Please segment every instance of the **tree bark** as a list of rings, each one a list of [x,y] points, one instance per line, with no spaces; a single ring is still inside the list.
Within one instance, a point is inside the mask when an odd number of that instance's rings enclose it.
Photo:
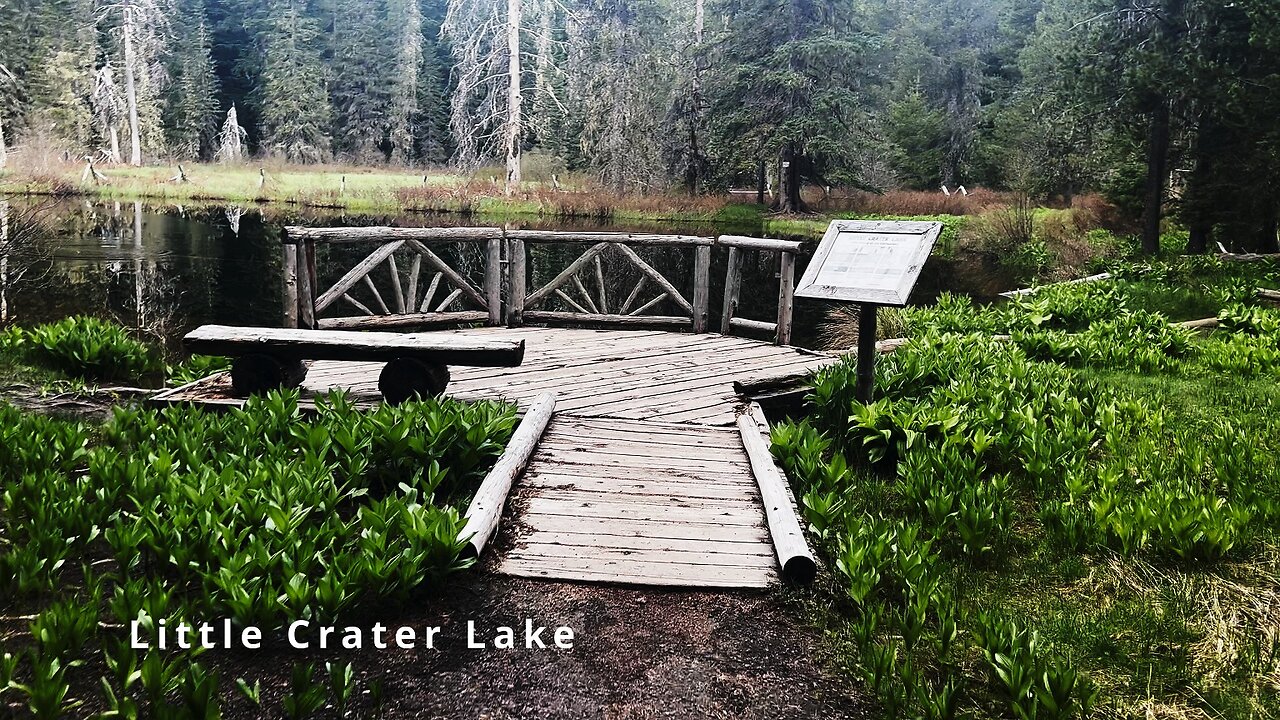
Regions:
[[[136,51],[133,44],[134,24],[136,20],[134,16],[134,11],[131,5],[126,4],[124,8],[123,42],[124,46],[124,68],[131,147],[130,164],[136,166],[141,166],[141,145],[135,77]]]
[[[1160,235],[1163,204],[1165,195],[1170,132],[1171,115],[1168,100],[1162,97],[1153,112],[1148,130],[1147,176],[1144,197],[1144,209],[1142,235],[1142,248],[1144,253],[1154,255],[1160,251]]]
[[[511,194],[521,181],[521,159],[520,138],[522,121],[521,112],[522,97],[521,80],[520,32],[521,20],[521,0],[507,0],[507,25],[506,29],[508,58],[508,93],[506,135],[506,158],[507,174],[505,190],[507,195]]]
[[[0,113],[0,169],[7,167],[7,146],[4,132],[3,117]]]
[[[764,159],[760,159],[757,164],[756,193],[756,201],[758,205],[764,205],[766,192],[766,163]]]
[[[779,179],[779,192],[774,204],[774,209],[782,213],[798,213],[803,212],[807,209],[800,194],[800,179],[799,168],[793,144],[788,143],[781,152]]]

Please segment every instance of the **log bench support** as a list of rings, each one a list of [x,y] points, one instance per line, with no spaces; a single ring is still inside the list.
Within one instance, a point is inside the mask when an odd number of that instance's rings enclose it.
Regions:
[[[378,387],[387,403],[399,404],[415,397],[434,397],[443,393],[450,380],[448,365],[495,367],[513,367],[522,364],[525,341],[418,334],[254,328],[207,325],[194,330],[184,338],[185,347],[191,352],[235,358],[231,371],[232,389],[236,396],[245,397],[281,388],[298,388],[307,376],[307,360],[330,360],[360,362],[386,362],[379,376]]]

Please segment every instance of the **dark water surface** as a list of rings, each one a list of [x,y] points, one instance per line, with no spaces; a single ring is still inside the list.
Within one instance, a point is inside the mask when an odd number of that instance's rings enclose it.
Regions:
[[[275,206],[154,206],[143,203],[69,199],[12,198],[0,201],[0,220],[10,241],[0,289],[7,320],[29,325],[82,313],[111,317],[173,345],[190,328],[207,323],[279,327],[284,320],[280,231],[286,225],[505,226],[511,228],[638,231],[707,235],[727,233],[758,235],[760,229],[711,223],[629,224],[579,223],[533,217],[523,218],[410,214],[394,215],[353,215],[340,212]],[[739,316],[759,320],[775,320],[778,287],[776,254],[746,253]],[[642,247],[637,251],[691,298],[692,250]],[[531,290],[550,279],[586,248],[582,245],[531,245]],[[321,287],[326,287],[371,250],[368,245],[326,248],[318,263]],[[605,286],[614,306],[630,293],[637,277],[626,259],[616,253],[605,255]],[[818,342],[817,330],[828,305],[798,299],[795,312],[795,344],[812,346]],[[477,283],[484,269],[479,246],[454,244],[439,254]],[[718,329],[727,257],[725,249],[713,250],[711,324]],[[664,302],[645,314],[679,314],[675,308]],[[389,301],[389,277],[379,280]],[[804,269],[807,256],[797,262],[797,280]],[[656,293],[651,284],[644,292],[645,300]],[[553,309],[567,309],[556,299]]]

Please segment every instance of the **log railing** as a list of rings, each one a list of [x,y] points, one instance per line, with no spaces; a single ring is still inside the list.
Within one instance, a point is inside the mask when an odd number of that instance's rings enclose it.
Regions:
[[[727,248],[729,255],[721,333],[745,330],[772,335],[779,344],[790,344],[794,294],[795,257],[802,247],[796,242],[736,236],[711,237],[607,232],[566,232],[488,228],[312,228],[290,227],[285,230],[284,262],[286,323],[290,326],[335,329],[452,326],[481,323],[519,327],[527,322],[594,326],[669,328],[701,333],[709,331],[712,252],[717,247]],[[755,251],[779,254],[778,312],[775,323],[737,317],[744,253]],[[316,271],[317,243],[372,245],[373,249],[333,284],[321,290]],[[483,286],[477,287],[430,248],[447,242],[484,244]],[[673,280],[635,251],[639,247],[693,250],[691,276]],[[585,246],[562,269],[547,271],[537,280],[530,245]],[[360,316],[320,317],[337,304],[360,311]],[[389,281],[390,293],[381,292],[375,278]],[[613,293],[618,287],[630,288],[624,293]]]

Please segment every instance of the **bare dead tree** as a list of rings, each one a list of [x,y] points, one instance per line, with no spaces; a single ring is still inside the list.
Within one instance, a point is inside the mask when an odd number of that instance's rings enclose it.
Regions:
[[[234,103],[228,111],[227,116],[217,137],[217,149],[214,155],[218,162],[225,163],[239,163],[243,158],[243,152],[244,144],[247,138],[247,131],[239,124],[237,111]]]
[[[168,16],[156,0],[123,0],[102,7],[102,15],[118,13],[121,19],[119,30],[122,41],[122,61],[124,80],[124,91],[130,138],[130,165],[141,166],[142,152],[142,117],[144,112],[150,124],[158,123],[158,93],[166,78],[160,57],[168,42]]]
[[[92,93],[90,98],[95,120],[104,138],[108,143],[108,149],[104,152],[111,163],[120,163],[122,160],[120,152],[119,127],[126,113],[126,104],[115,79],[115,67],[108,61],[95,72]]]
[[[411,157],[414,138],[413,118],[417,108],[417,98],[420,81],[419,72],[423,55],[423,40],[421,30],[422,17],[418,0],[410,0],[404,3],[401,32],[397,45],[394,79],[391,98],[391,119],[389,133],[393,161],[399,163]]]
[[[0,112],[0,169],[4,169],[7,165],[8,156],[7,143],[5,135],[3,112]],[[0,90],[9,90],[16,84],[17,78],[4,64],[0,64]]]

